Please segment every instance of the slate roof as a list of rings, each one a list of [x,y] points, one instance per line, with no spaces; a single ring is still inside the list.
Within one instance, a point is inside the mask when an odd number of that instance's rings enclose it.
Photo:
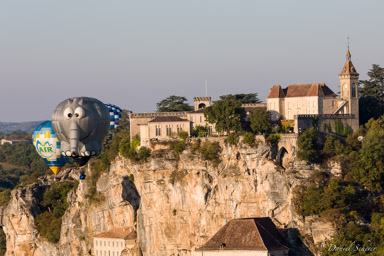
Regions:
[[[283,239],[270,218],[266,217],[267,218],[257,218],[235,219],[231,220],[225,225],[211,238],[201,247],[197,249],[197,251],[212,250],[253,250],[264,251],[285,250],[289,250],[289,248],[283,244]]]
[[[137,234],[135,232],[128,229],[120,228],[115,228],[117,229],[112,229],[108,231],[95,235],[94,238],[112,238],[128,240],[133,240],[137,238]]]
[[[150,121],[148,122],[177,122],[188,121],[188,120],[180,118],[181,117],[173,116],[160,116],[156,117]]]

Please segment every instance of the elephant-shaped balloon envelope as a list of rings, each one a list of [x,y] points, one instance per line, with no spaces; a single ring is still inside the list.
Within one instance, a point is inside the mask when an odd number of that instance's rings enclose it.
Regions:
[[[76,161],[83,165],[93,156],[100,154],[102,150],[102,143],[104,138],[108,133],[110,118],[108,109],[102,102],[96,99],[87,97],[76,97],[65,100],[58,105],[55,110],[52,119],[52,125],[55,132],[61,143],[62,154],[66,156],[75,158]]]

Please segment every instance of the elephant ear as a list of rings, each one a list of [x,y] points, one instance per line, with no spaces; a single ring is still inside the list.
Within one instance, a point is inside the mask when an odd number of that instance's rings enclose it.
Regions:
[[[72,104],[73,100],[74,99],[69,98],[68,100],[67,98],[67,101],[65,105],[66,106],[68,106]]]

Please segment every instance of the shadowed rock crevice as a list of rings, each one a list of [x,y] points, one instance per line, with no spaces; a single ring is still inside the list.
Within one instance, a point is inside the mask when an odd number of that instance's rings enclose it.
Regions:
[[[124,176],[123,178],[122,185],[122,197],[123,199],[131,204],[135,212],[135,218],[137,215],[137,210],[139,209],[140,205],[140,196],[134,183],[130,181],[128,176]]]

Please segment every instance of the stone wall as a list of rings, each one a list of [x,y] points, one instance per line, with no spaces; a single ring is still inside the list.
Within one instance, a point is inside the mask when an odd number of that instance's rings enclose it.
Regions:
[[[353,131],[357,131],[358,127],[359,129],[358,120],[353,115],[347,114],[337,114],[333,115],[299,115],[295,116],[295,125],[294,132],[299,134],[305,130],[306,129],[313,127],[313,122],[317,117],[318,121],[318,127],[320,131],[323,131],[323,124],[326,124],[331,126],[332,132],[335,132],[335,120],[340,120],[344,126],[347,124],[351,127]]]

